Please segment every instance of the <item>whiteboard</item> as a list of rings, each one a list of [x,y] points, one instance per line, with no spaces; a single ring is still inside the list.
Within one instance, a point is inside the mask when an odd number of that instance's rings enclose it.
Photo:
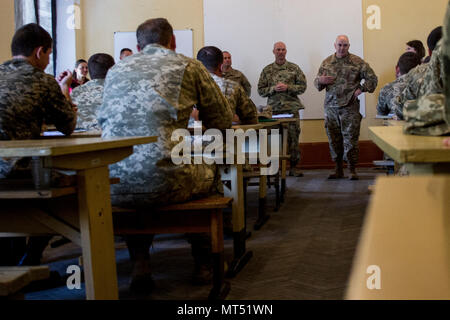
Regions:
[[[137,45],[136,32],[114,32],[114,57],[117,63],[120,59],[120,52],[123,48],[127,48],[131,49],[135,54],[137,51],[136,47]],[[184,55],[191,58],[193,57],[193,34],[191,29],[187,29],[183,30],[174,30],[174,34],[176,39],[177,49],[176,47],[176,52]]]
[[[337,35],[344,34],[348,35],[350,40],[350,52],[363,58],[363,13],[361,0],[347,0],[343,1],[329,0],[234,0],[204,0],[204,13],[205,45],[213,45],[230,52],[232,56],[233,67],[243,72],[249,80],[252,86],[252,98],[256,105],[266,105],[268,101],[257,94],[257,85],[261,71],[267,65],[274,62],[273,46],[276,41],[283,41],[287,47],[287,60],[299,65],[307,78],[307,90],[300,98],[306,109],[301,113],[301,119],[324,119],[324,113],[323,109],[325,90],[319,93],[313,83],[321,63],[324,59],[335,52],[334,43]],[[365,97],[361,94],[361,114],[365,117]]]

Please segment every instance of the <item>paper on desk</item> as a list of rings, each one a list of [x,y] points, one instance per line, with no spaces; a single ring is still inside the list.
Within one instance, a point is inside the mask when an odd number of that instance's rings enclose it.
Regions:
[[[43,134],[43,136],[64,136],[66,135],[59,131],[44,131]],[[76,133],[87,132],[87,130],[83,129],[76,129],[72,132]]]
[[[272,118],[274,119],[287,118],[291,118],[295,115],[291,114],[276,114],[278,115],[273,115]]]

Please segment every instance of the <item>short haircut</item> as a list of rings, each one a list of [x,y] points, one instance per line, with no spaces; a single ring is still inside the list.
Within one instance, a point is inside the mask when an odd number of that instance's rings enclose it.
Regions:
[[[214,72],[223,61],[223,54],[221,50],[216,47],[212,46],[206,46],[199,50],[198,54],[197,55],[197,60],[201,61],[206,68],[211,72]]]
[[[408,42],[407,41],[407,45],[415,49],[416,53],[419,57],[421,59],[425,57],[426,52],[422,42],[419,40],[413,40]]]
[[[158,18],[154,19],[150,19],[141,24],[138,28],[136,32],[137,42],[142,51],[148,44],[159,44],[164,46],[168,45],[173,35],[173,29],[169,22],[164,18]]]
[[[442,27],[443,26],[439,26],[432,30],[428,37],[427,42],[428,48],[432,51],[434,50],[437,44],[442,37],[443,36]]]
[[[52,47],[52,39],[49,33],[39,25],[34,23],[30,23],[21,27],[16,31],[12,40],[11,47],[11,51],[13,56],[24,55],[22,56],[30,57],[35,49],[42,46],[45,52]]]
[[[132,50],[128,48],[124,48],[120,51],[120,55],[121,55],[125,52],[127,51],[132,52]]]
[[[416,53],[412,52],[407,52],[403,54],[402,54],[398,61],[397,67],[398,66],[402,75],[406,74],[412,69],[418,65],[421,64],[421,58]]]
[[[97,53],[99,54],[95,54],[89,58],[88,65],[89,73],[92,79],[102,79],[106,78],[107,73],[110,68],[115,64],[114,58],[108,54],[102,53]]]

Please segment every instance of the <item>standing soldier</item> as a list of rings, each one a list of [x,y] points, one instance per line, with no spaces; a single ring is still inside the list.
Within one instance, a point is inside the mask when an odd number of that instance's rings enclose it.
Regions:
[[[299,118],[299,110],[305,108],[298,97],[306,91],[307,83],[305,76],[299,66],[286,60],[287,51],[286,46],[283,42],[277,42],[274,46],[273,52],[275,56],[275,62],[265,67],[261,73],[258,85],[258,94],[263,97],[268,97],[268,103],[272,108],[274,114],[294,114],[294,118]],[[299,139],[301,130],[299,121],[291,124],[289,128],[289,135],[288,139],[289,143],[290,161],[290,170],[289,175],[299,177],[304,175],[295,168],[300,160]]]
[[[348,37],[344,35],[337,36],[335,44],[336,53],[330,56],[322,62],[317,76],[315,80],[315,86],[320,91],[326,88],[325,107],[325,125],[329,141],[331,157],[336,164],[335,172],[328,177],[330,179],[338,179],[344,177],[343,168],[343,159],[347,162],[351,173],[350,180],[358,180],[356,170],[359,154],[358,142],[360,131],[360,126],[362,117],[360,113],[360,103],[358,97],[363,92],[374,92],[378,81],[377,77],[369,65],[359,57],[349,53],[349,49],[350,45]],[[360,83],[365,80],[363,84]]]
[[[234,81],[238,83],[242,86],[248,97],[252,96],[251,95],[251,85],[246,77],[243,73],[236,69],[232,68],[232,60],[231,55],[228,51],[223,51],[223,59],[222,72],[222,76],[226,79]]]

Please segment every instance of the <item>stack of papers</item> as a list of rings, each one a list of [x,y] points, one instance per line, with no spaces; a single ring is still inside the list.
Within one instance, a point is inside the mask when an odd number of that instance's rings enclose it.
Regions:
[[[273,115],[272,118],[274,119],[287,118],[291,118],[295,115],[291,114],[276,114],[278,115]]]

